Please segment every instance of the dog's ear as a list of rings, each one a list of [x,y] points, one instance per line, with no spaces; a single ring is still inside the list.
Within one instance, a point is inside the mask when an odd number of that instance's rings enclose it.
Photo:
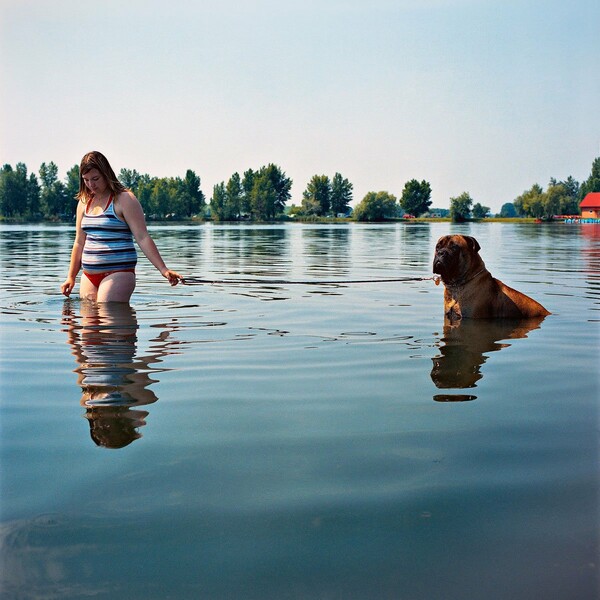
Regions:
[[[470,236],[464,236],[466,240],[469,247],[473,252],[478,253],[480,249],[480,246],[478,242],[474,237]]]

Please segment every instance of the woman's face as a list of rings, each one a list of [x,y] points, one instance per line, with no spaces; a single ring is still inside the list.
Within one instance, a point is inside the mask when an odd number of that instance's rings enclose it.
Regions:
[[[98,169],[93,168],[81,176],[85,185],[92,195],[96,196],[102,196],[107,188],[107,184],[106,180],[103,176]]]

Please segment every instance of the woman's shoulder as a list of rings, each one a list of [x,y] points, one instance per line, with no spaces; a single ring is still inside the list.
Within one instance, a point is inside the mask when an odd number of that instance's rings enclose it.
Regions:
[[[117,202],[126,202],[124,203],[133,202],[138,202],[137,198],[136,197],[131,190],[125,189],[117,194],[116,199]]]
[[[130,219],[139,218],[139,216],[142,212],[141,204],[131,190],[124,190],[118,194],[114,201],[114,206],[117,216],[126,220]]]
[[[116,209],[126,210],[128,208],[134,206],[139,205],[139,202],[135,195],[130,190],[126,189],[118,193],[114,201],[114,205]]]

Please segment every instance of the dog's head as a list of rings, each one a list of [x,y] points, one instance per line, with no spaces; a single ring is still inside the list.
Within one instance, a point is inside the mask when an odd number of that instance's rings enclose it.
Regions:
[[[445,284],[449,284],[454,283],[466,278],[475,269],[480,269],[483,263],[479,255],[480,246],[476,239],[470,236],[460,235],[444,235],[437,241],[433,263],[433,272],[440,275]]]

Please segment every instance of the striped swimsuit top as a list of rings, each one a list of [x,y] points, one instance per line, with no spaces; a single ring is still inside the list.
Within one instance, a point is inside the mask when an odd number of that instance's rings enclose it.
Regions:
[[[81,227],[86,234],[86,238],[82,256],[82,263],[83,271],[90,274],[130,270],[135,268],[137,261],[137,253],[134,245],[132,233],[127,223],[117,217],[111,195],[103,212],[96,215],[87,215],[87,205],[82,220]]]

